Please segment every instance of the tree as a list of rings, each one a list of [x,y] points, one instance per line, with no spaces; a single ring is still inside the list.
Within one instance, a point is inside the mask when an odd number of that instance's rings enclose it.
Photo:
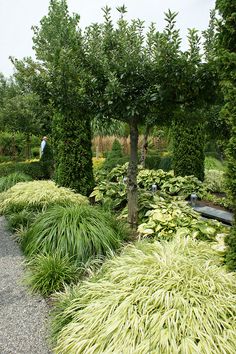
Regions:
[[[39,124],[41,113],[41,106],[39,101],[39,97],[35,94],[31,92],[23,92],[19,86],[15,81],[13,77],[9,80],[6,80],[4,86],[5,88],[4,93],[1,98],[0,119],[1,126],[4,127],[4,130],[13,133],[13,135],[18,132],[23,133],[25,137],[26,143],[26,158],[30,159],[30,136],[33,134],[37,135],[41,132],[39,130],[40,124]]]
[[[50,83],[49,74],[47,70],[43,67],[41,63],[34,60],[30,57],[27,57],[21,60],[11,57],[11,60],[15,68],[14,79],[21,92],[21,94],[30,95],[34,94],[35,97],[37,97],[37,105],[35,105],[35,112],[37,115],[37,124],[39,135],[51,135],[51,131],[53,111],[52,101],[50,89]]]
[[[175,174],[183,176],[188,175],[195,175],[199,180],[204,180],[204,162],[205,156],[204,152],[205,144],[205,137],[207,114],[210,108],[216,99],[217,82],[215,70],[210,66],[208,61],[203,61],[202,55],[200,50],[201,44],[197,30],[193,29],[189,31],[188,39],[189,41],[189,50],[181,54],[183,66],[180,75],[178,87],[178,99],[179,105],[175,113],[172,132],[173,136],[173,166]],[[210,48],[210,40],[205,47]]]
[[[79,15],[70,16],[67,7],[66,1],[62,0],[51,0],[48,15],[43,18],[40,23],[40,27],[33,27],[34,35],[33,39],[36,56],[47,73],[47,86],[49,91],[54,111],[52,127],[52,133],[54,144],[55,174],[56,182],[60,185],[70,187],[83,194],[90,194],[94,184],[92,168],[91,134],[90,114],[90,101],[86,91],[86,86],[90,79],[86,66],[85,54],[83,50],[83,39],[80,31],[78,27]]]
[[[167,57],[167,50],[171,53],[169,61],[172,68],[175,67],[172,58],[176,56],[172,49],[176,42],[170,42],[167,33],[158,34],[153,25],[149,30],[147,43],[145,39],[143,22],[139,20],[133,20],[130,25],[123,17],[126,11],[125,7],[118,8],[120,15],[116,28],[112,23],[110,15],[110,8],[104,7],[104,23],[100,25],[96,24],[89,27],[85,35],[85,45],[89,60],[91,71],[95,77],[92,81],[95,87],[96,96],[94,100],[100,113],[100,119],[109,119],[113,118],[128,124],[130,133],[130,157],[128,173],[128,221],[134,229],[137,224],[137,198],[138,194],[137,187],[138,141],[138,129],[140,125],[145,124],[147,117],[153,117],[152,125],[156,120],[153,118],[162,116],[167,105],[170,111],[173,104],[170,91],[173,87],[173,81],[168,81],[169,77],[167,73],[165,57]],[[172,29],[170,28],[170,32],[172,35]],[[156,113],[158,110],[159,116]]]
[[[234,206],[234,220],[236,220],[236,208],[235,204],[236,196],[236,103],[236,26],[236,2],[233,0],[216,0],[216,9],[220,10],[221,20],[219,25],[218,44],[218,53],[219,73],[221,80],[221,87],[224,97],[225,104],[222,109],[221,113],[230,128],[230,137],[226,151],[226,154],[228,162],[228,184]],[[235,221],[230,234],[225,241],[228,244],[229,248],[226,260],[230,269],[236,270],[236,225]]]

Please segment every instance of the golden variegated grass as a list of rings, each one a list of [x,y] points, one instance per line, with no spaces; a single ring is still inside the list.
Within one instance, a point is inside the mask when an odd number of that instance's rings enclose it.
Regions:
[[[181,354],[186,353],[213,354],[231,354],[236,352],[236,279],[235,274],[227,273],[225,269],[219,265],[219,258],[207,243],[183,239],[175,239],[171,242],[153,243],[142,242],[127,247],[122,254],[106,262],[102,270],[102,276],[83,283],[73,290],[73,296],[58,295],[58,301],[57,310],[61,308],[62,312],[58,311],[53,321],[53,329],[59,331],[55,352],[60,354],[103,353],[141,354],[146,353]]]
[[[32,181],[30,182],[26,182],[18,183],[0,195],[0,213],[11,213],[18,212],[26,208],[33,210],[45,210],[49,206],[56,204],[64,205],[70,203],[84,204],[88,204],[87,198],[79,194],[74,193],[70,188],[59,187],[52,181]]]

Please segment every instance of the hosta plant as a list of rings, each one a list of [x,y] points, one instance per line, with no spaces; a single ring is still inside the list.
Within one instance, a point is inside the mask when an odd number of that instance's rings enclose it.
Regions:
[[[101,181],[94,189],[92,193],[90,194],[90,198],[94,198],[95,203],[99,203],[105,207],[115,210],[119,210],[123,208],[127,203],[127,197],[126,184],[122,182],[124,181],[115,182]]]
[[[63,299],[62,313],[54,320],[54,329],[59,330],[55,352],[60,354],[85,353],[122,353],[126,354],[153,353],[201,353],[230,354],[235,352],[236,334],[235,318],[236,314],[236,279],[234,273],[227,273],[225,269],[219,265],[219,258],[207,243],[183,239],[176,239],[169,243],[156,242],[152,243],[144,242],[128,246],[121,255],[106,262],[103,268],[102,276],[80,284],[77,288],[77,296],[73,288],[73,299]]]
[[[56,291],[63,290],[65,284],[76,283],[78,280],[82,271],[82,270],[77,267],[74,262],[71,261],[69,257],[65,255],[63,257],[56,253],[51,254],[39,254],[34,257],[29,261],[27,263],[28,270],[24,280],[26,284],[30,286],[30,287],[33,292],[40,293],[44,296],[47,296]]]
[[[70,188],[59,187],[52,181],[33,181],[31,182],[26,182],[18,183],[6,191],[0,194],[0,214],[6,213],[7,214],[22,211],[20,210],[26,209],[38,211],[46,210],[50,206],[57,204],[65,205],[70,203],[83,204],[88,204],[87,198],[79,194],[74,193]]]
[[[193,176],[183,176],[185,177],[180,176],[176,176],[171,178],[163,184],[161,190],[165,193],[172,195],[181,195],[185,197],[186,199],[192,192],[196,193],[199,197],[203,194],[204,190],[202,182],[195,177]]]
[[[154,198],[153,204],[151,204],[151,209],[146,212],[145,216],[148,220],[139,225],[138,230],[140,237],[154,237],[160,240],[163,239],[170,240],[177,234],[183,236],[190,236],[195,238],[215,241],[215,238],[218,233],[228,233],[227,227],[223,227],[221,223],[216,221],[202,220],[199,214],[190,207],[187,202],[179,198],[166,199],[156,195]]]
[[[90,259],[112,253],[116,249],[120,247],[123,239],[127,238],[128,232],[126,225],[117,220],[109,213],[91,206],[81,205],[57,206],[51,208],[42,214],[39,215],[23,237],[21,243],[23,250],[27,256],[31,256],[40,253],[47,253],[52,254],[55,252],[62,256],[69,255],[77,264],[85,263]]]

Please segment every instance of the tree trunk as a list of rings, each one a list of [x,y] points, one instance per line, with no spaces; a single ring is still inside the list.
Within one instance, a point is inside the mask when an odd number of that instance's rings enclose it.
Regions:
[[[137,123],[134,118],[130,123],[130,158],[128,172],[128,221],[132,229],[136,229],[137,228],[138,220],[138,202],[137,179],[137,175],[138,153],[138,130]]]
[[[145,163],[148,147],[148,137],[150,128],[151,127],[147,126],[146,127],[143,140],[142,148],[141,153],[141,157],[140,162],[143,168],[145,167]]]

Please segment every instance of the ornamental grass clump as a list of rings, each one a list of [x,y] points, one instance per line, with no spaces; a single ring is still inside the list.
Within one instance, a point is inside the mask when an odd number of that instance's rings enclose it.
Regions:
[[[79,194],[74,193],[71,189],[62,187],[58,187],[53,181],[33,181],[31,182],[26,182],[18,183],[0,195],[0,199],[1,203],[0,208],[0,213],[4,213],[8,214],[11,213],[18,212],[24,209],[28,209],[36,211],[40,211],[45,210],[50,206],[57,204],[64,205],[71,203],[83,204],[87,204],[88,202],[87,198]]]
[[[12,231],[16,231],[18,234],[19,237],[23,229],[24,230],[25,230],[31,225],[38,214],[38,213],[31,210],[25,209],[22,210],[18,212],[6,215],[7,220],[9,229]]]
[[[219,258],[206,243],[183,239],[176,239],[169,243],[165,242],[142,242],[127,247],[121,256],[117,256],[105,263],[101,277],[90,281],[84,282],[77,287],[77,298],[65,305],[64,299],[64,314],[58,317],[60,323],[67,323],[59,332],[55,353],[66,354],[79,353],[121,353],[125,354],[158,353],[180,354],[184,353],[215,354],[231,354],[236,352],[236,276],[218,265]],[[57,322],[57,330],[61,326]]]
[[[12,173],[7,176],[1,177],[0,180],[0,193],[5,191],[7,190],[16,184],[20,182],[25,182],[32,181],[32,178],[29,176],[23,173],[17,172],[13,173]]]
[[[215,170],[206,170],[205,173],[204,185],[207,191],[219,193],[224,193],[226,190],[226,179],[225,174],[223,171]]]
[[[120,247],[123,239],[127,237],[127,229],[121,221],[117,221],[112,215],[102,210],[92,206],[82,205],[70,205],[68,206],[55,206],[51,208],[44,213],[39,215],[22,239],[21,244],[26,255],[31,256],[38,253],[48,253],[52,254],[56,252],[62,256],[68,255],[74,259],[77,263],[85,263],[92,258],[112,253],[116,249]]]
[[[55,253],[53,254],[41,254],[37,255],[30,260],[27,264],[28,268],[28,272],[24,280],[26,284],[30,286],[33,292],[40,293],[44,296],[48,296],[56,291],[63,290],[65,284],[68,284],[77,282],[81,274],[81,270],[72,262],[68,256],[61,257],[59,254]]]

